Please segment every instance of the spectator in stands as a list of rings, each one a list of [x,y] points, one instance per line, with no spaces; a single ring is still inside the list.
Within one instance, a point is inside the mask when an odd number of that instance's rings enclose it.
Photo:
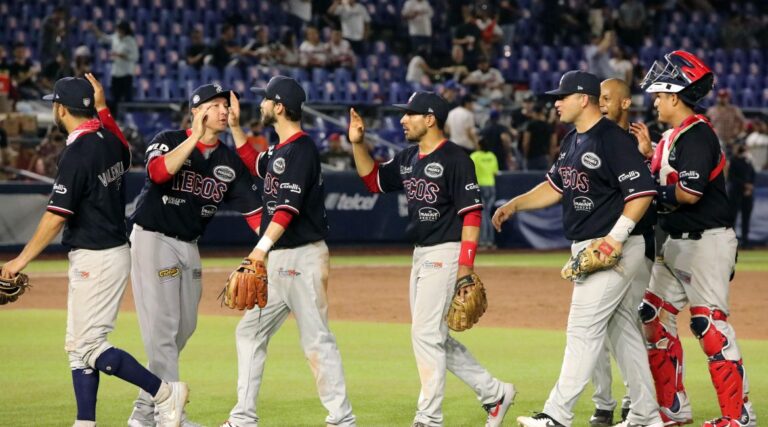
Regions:
[[[38,48],[39,57],[42,61],[46,61],[56,57],[58,53],[62,53],[68,58],[67,44],[68,28],[68,19],[66,9],[62,6],[56,6],[50,15],[43,19],[42,23]]]
[[[340,20],[343,38],[349,41],[354,52],[358,55],[363,55],[365,50],[364,44],[368,37],[371,18],[365,6],[357,2],[357,0],[334,0],[329,9],[329,14],[338,16]]]
[[[445,134],[455,143],[465,150],[469,155],[478,148],[478,138],[475,126],[476,126],[474,108],[474,100],[471,95],[465,95],[462,99],[460,105],[449,112],[444,127]]]
[[[0,44],[0,113],[11,112],[11,101],[10,103],[11,96],[12,84],[10,74],[10,65],[6,59],[6,49]]]
[[[499,0],[497,6],[497,11],[496,20],[502,31],[502,43],[505,48],[505,52],[507,52],[506,48],[512,49],[514,41],[515,29],[515,25],[521,13],[519,6],[516,0]]]
[[[486,104],[493,100],[499,100],[503,98],[503,94],[502,90],[505,82],[504,78],[499,70],[490,66],[490,60],[486,57],[481,57],[478,61],[478,68],[470,73],[462,82],[462,84],[475,87],[476,91],[480,97],[481,103]]]
[[[590,35],[593,36],[598,35],[603,33],[606,21],[606,4],[605,0],[589,0],[589,6],[588,19],[590,30]]]
[[[587,62],[589,72],[596,75],[601,80],[603,80],[614,77],[614,70],[611,66],[610,61],[610,55],[613,48],[616,44],[616,37],[614,32],[609,30],[602,35],[593,37],[591,43],[584,48],[584,55]]]
[[[453,41],[453,46],[460,46],[463,50],[463,58],[462,63],[470,69],[476,68],[477,64],[477,60],[480,53],[480,45],[482,38],[482,33],[476,22],[476,17],[474,13],[471,9],[465,8],[463,11],[464,22],[455,29]]]
[[[254,119],[249,123],[250,131],[247,133],[246,142],[251,145],[255,148],[257,152],[263,152],[267,151],[269,145],[267,139],[264,134],[263,126],[260,119]]]
[[[80,77],[84,78],[85,74],[92,72],[92,57],[89,47],[82,45],[75,49],[74,54],[73,69],[74,67],[74,77]]]
[[[735,149],[734,154],[731,160],[728,177],[729,185],[729,192],[731,211],[735,221],[739,213],[741,213],[741,246],[746,248],[749,244],[749,234],[752,210],[754,205],[754,184],[756,175],[755,168],[749,155],[747,146],[743,144],[738,144]]]
[[[120,20],[116,27],[116,32],[110,35],[104,33],[95,25],[91,23],[89,28],[98,36],[100,43],[111,44],[110,57],[112,61],[110,90],[111,98],[108,102],[110,111],[114,114],[119,114],[119,103],[133,101],[133,80],[139,58],[139,49],[131,25],[126,20]]]
[[[48,92],[52,91],[54,83],[60,78],[74,76],[75,71],[65,56],[63,52],[58,52],[53,60],[47,63],[43,68],[40,74],[38,82],[39,87]]]
[[[432,45],[432,19],[434,15],[434,11],[428,0],[406,0],[401,11],[402,16],[408,23],[408,30],[410,38],[411,47],[411,51],[418,51],[421,46],[425,47],[427,54],[431,53]]]
[[[753,163],[758,170],[763,170],[768,168],[768,126],[764,120],[760,118],[756,118],[752,120],[752,128],[745,139],[745,143],[750,150],[753,159]]]
[[[481,192],[481,198],[483,207],[481,227],[480,226],[479,248],[484,249],[496,249],[495,236],[491,220],[491,215],[495,210],[494,206],[496,198],[496,176],[499,172],[498,164],[498,160],[496,156],[485,139],[481,138],[479,142],[479,149],[470,155],[475,167],[477,182]]]
[[[18,95],[16,99],[32,99],[39,100],[42,94],[35,82],[37,71],[34,69],[32,61],[28,58],[28,51],[26,45],[22,42],[15,42],[13,52],[13,60],[9,65],[10,76]]]
[[[535,105],[532,110],[533,114],[530,121],[527,124],[523,132],[522,141],[522,149],[525,160],[525,169],[530,171],[547,170],[550,165],[550,155],[551,147],[557,144],[557,139],[552,126],[547,120],[543,106],[539,105]]]
[[[485,149],[494,153],[498,164],[497,169],[501,171],[505,171],[510,169],[510,155],[512,144],[514,137],[513,132],[506,126],[500,122],[500,112],[494,109],[490,111],[488,120],[480,132],[480,142],[485,144]]]
[[[58,169],[58,162],[60,154],[65,145],[65,136],[57,126],[51,126],[42,142],[35,148],[35,154],[31,160],[28,169],[33,172],[44,176],[55,177]]]
[[[253,28],[253,36],[245,46],[241,49],[241,56],[246,58],[246,62],[250,64],[274,65],[277,61],[279,52],[276,44],[271,42],[269,27],[266,25],[260,25]]]
[[[717,96],[717,103],[708,109],[706,114],[709,118],[720,141],[725,149],[731,146],[744,129],[745,121],[744,115],[738,106],[731,104],[730,100],[731,96],[730,90],[726,89],[719,89]]]
[[[332,169],[341,171],[344,170],[352,170],[354,163],[352,154],[343,147],[340,134],[338,133],[331,133],[326,141],[327,149],[321,153],[320,158],[321,162],[327,165]]]
[[[235,40],[235,28],[232,24],[226,23],[222,25],[222,26],[220,35],[210,52],[212,56],[210,63],[221,71],[240,55],[242,49],[237,44]]]
[[[619,8],[618,13],[617,27],[621,42],[635,49],[639,48],[642,43],[645,32],[646,21],[647,17],[647,12],[643,2],[636,0],[624,0]]]
[[[311,26],[306,29],[305,39],[299,47],[300,65],[306,68],[325,67],[328,59],[328,53],[327,46],[321,42],[317,28]]]
[[[630,85],[633,81],[634,69],[634,64],[626,57],[625,49],[618,45],[612,49],[612,56],[609,63],[614,73],[613,77],[620,79]]]
[[[461,45],[453,44],[451,51],[451,57],[449,65],[442,67],[440,71],[445,80],[452,80],[458,82],[462,81],[464,77],[469,74],[469,70],[465,62],[464,49]]]
[[[351,68],[355,67],[357,58],[349,42],[343,38],[341,30],[334,28],[331,32],[330,39],[327,44],[328,60],[328,66],[335,68],[342,67]]]
[[[11,162],[11,151],[9,147],[9,142],[7,133],[5,129],[0,125],[0,166],[10,166]]]
[[[440,73],[440,70],[434,69],[427,63],[426,58],[430,56],[425,46],[420,46],[409,62],[407,68],[405,80],[412,85],[419,85],[427,87],[432,86],[432,78]]]
[[[536,98],[534,94],[528,94],[523,99],[520,108],[513,110],[511,116],[512,116],[511,121],[512,127],[517,130],[522,131],[524,127],[533,115],[533,108],[536,101]]]
[[[496,16],[492,12],[488,3],[482,2],[477,7],[476,19],[475,22],[481,32],[481,51],[483,56],[490,57],[496,53],[495,46],[503,39],[503,33],[496,21]]]
[[[295,33],[290,32],[286,32],[283,36],[277,48],[278,50],[277,58],[279,64],[290,67],[296,67],[300,65],[300,54],[297,46]]]
[[[287,23],[294,34],[301,34],[306,27],[311,24],[312,18],[313,0],[287,0]]]
[[[459,104],[459,98],[461,91],[461,85],[452,79],[447,81],[443,84],[442,89],[440,95],[446,100],[448,104],[450,109],[456,108]]]
[[[208,47],[205,43],[203,33],[201,29],[195,28],[190,35],[190,42],[185,54],[187,64],[195,69],[200,70],[204,64],[205,57],[208,52]]]

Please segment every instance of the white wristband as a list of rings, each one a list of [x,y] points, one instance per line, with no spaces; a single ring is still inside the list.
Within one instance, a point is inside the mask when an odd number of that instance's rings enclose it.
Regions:
[[[269,252],[274,243],[274,241],[266,235],[264,235],[259,241],[256,246],[256,248],[264,252],[265,253]]]
[[[628,238],[635,226],[636,222],[626,216],[622,215],[618,220],[608,235],[618,242],[624,243]]]

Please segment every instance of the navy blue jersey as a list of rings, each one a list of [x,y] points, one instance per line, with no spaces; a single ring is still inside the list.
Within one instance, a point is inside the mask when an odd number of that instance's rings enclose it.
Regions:
[[[474,165],[468,154],[461,148],[451,141],[445,141],[431,153],[420,159],[418,145],[411,146],[399,152],[389,162],[379,165],[378,170],[377,183],[381,192],[405,190],[409,215],[409,223],[406,230],[406,236],[418,246],[429,246],[443,243],[461,241],[463,222],[463,215],[474,210],[482,210],[480,191],[476,178]]]
[[[564,137],[558,158],[546,175],[551,186],[562,195],[563,219],[566,239],[578,241],[602,237],[608,234],[622,213],[626,202],[638,197],[651,196],[656,194],[654,181],[645,160],[638,150],[636,141],[632,139],[626,131],[608,119],[603,118],[585,133],[580,134],[574,129]],[[632,234],[642,234],[645,230],[635,229]]]
[[[264,212],[260,229],[265,231],[276,211],[282,209],[291,213],[293,217],[285,232],[274,245],[274,249],[293,248],[326,239],[328,226],[324,202],[325,194],[322,179],[319,153],[313,140],[305,132],[299,132],[278,145],[270,147],[268,151],[260,153],[256,161],[256,173],[264,180],[263,199]]]
[[[235,210],[246,216],[256,213],[260,208],[260,201],[257,188],[250,175],[236,154],[223,144],[219,143],[215,148],[208,149],[205,156],[199,149],[194,149],[179,171],[174,174],[168,182],[154,183],[147,177],[137,203],[136,210],[131,219],[147,230],[159,232],[186,241],[193,241],[201,235],[223,201],[228,201]],[[188,132],[184,130],[162,132],[156,135],[146,150],[146,163],[160,155],[167,154],[188,138]]]
[[[700,122],[679,136],[669,153],[669,163],[679,174],[679,185],[685,192],[701,197],[696,204],[682,204],[672,212],[659,215],[661,227],[668,233],[677,233],[690,232],[722,227],[732,227],[733,219],[730,213],[724,173],[720,173],[710,182],[710,175],[717,166],[721,157],[720,143],[714,131],[705,122]]]
[[[100,127],[96,132],[71,134],[67,145],[62,152],[58,165],[58,172],[47,208],[48,211],[67,218],[63,234],[62,244],[71,248],[97,250],[111,248],[125,244],[128,240],[126,231],[125,212],[125,188],[121,179],[130,166],[130,151],[112,132]]]

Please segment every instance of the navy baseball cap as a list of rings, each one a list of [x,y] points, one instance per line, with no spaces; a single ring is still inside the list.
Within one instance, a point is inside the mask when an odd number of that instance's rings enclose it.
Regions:
[[[221,85],[215,83],[213,84],[207,84],[200,86],[193,91],[189,100],[190,108],[197,108],[202,104],[210,100],[218,97],[222,97],[229,100],[231,92],[239,99],[239,95],[235,92],[230,90],[224,90]]]
[[[545,93],[549,95],[564,96],[579,93],[597,97],[600,97],[600,81],[598,77],[590,73],[577,70],[573,70],[565,73],[562,77],[559,84],[559,88]]]
[[[94,90],[90,82],[83,78],[65,77],[56,81],[52,94],[46,95],[41,99],[58,103],[67,107],[88,110],[95,110],[94,103]]]
[[[289,110],[297,113],[301,111],[302,104],[306,99],[306,94],[303,88],[295,79],[284,76],[273,76],[264,88],[253,87],[250,89],[258,95],[270,100],[281,103]]]
[[[412,94],[407,104],[393,104],[394,107],[404,110],[409,113],[422,114],[434,114],[439,123],[445,123],[450,109],[448,102],[445,99],[433,92],[416,91]]]

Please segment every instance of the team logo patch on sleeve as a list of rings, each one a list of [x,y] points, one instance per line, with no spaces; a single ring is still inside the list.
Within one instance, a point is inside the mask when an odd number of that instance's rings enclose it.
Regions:
[[[62,194],[62,195],[67,193],[67,188],[65,185],[56,183],[53,188],[54,192],[58,194]]]
[[[201,217],[211,217],[215,214],[217,210],[217,206],[213,205],[204,205],[201,209]]]
[[[479,186],[475,183],[470,183],[465,186],[465,190],[470,191],[475,190],[479,190]]]
[[[222,181],[227,182],[231,182],[235,179],[236,175],[235,171],[231,167],[225,166],[218,166],[213,169],[214,176]]]
[[[443,166],[439,163],[429,163],[424,169],[424,172],[428,177],[433,178],[438,178],[442,176],[444,171]]]
[[[276,174],[280,174],[284,173],[286,167],[286,163],[284,158],[281,157],[274,160],[273,165],[273,169]]]
[[[588,152],[581,156],[581,161],[584,166],[590,169],[596,169],[600,167],[602,163],[600,157],[595,154],[596,153]]]
[[[623,182],[627,180],[632,180],[636,179],[640,177],[640,173],[637,171],[630,171],[619,176],[618,178],[619,182]]]
[[[419,221],[424,222],[435,222],[440,218],[440,214],[438,210],[432,207],[423,207],[418,210]]]

